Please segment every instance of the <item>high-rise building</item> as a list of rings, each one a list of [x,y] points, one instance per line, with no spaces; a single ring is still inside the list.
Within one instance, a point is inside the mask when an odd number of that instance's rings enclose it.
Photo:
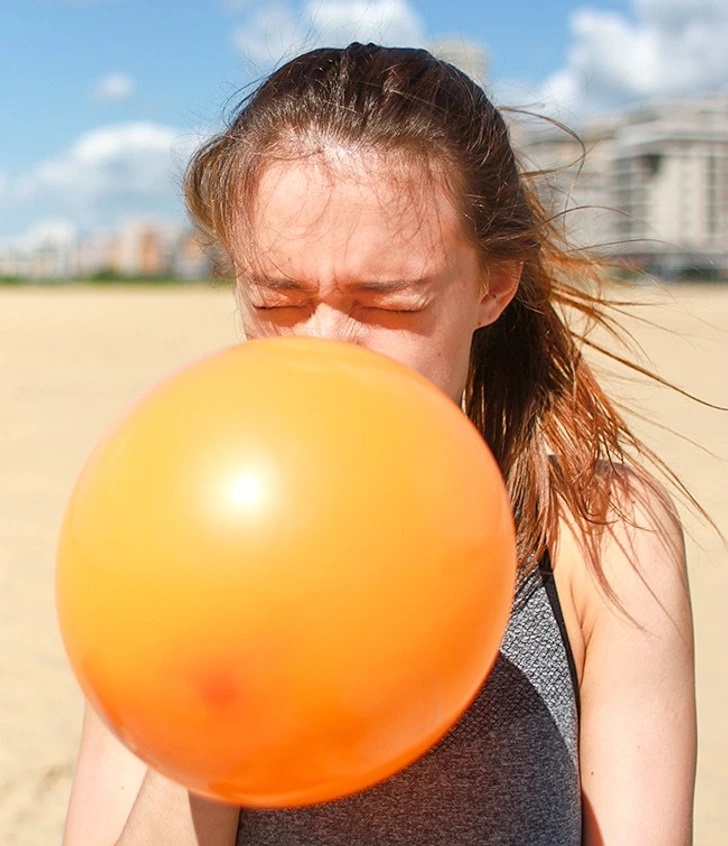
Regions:
[[[631,254],[646,257],[659,254],[661,262],[678,266],[687,259],[689,263],[703,265],[713,262],[723,270],[728,270],[728,98],[716,100],[695,101],[656,108],[643,115],[640,121],[624,127],[615,153],[613,170],[616,204],[625,212],[616,231],[626,242],[644,245],[631,250]]]
[[[0,275],[5,276],[42,280],[53,279],[67,279],[72,277],[78,272],[78,239],[74,227],[65,221],[43,221],[32,226],[22,237],[9,241],[0,248]]]
[[[173,264],[174,254],[181,227],[166,221],[151,221],[140,218],[129,220],[118,229],[118,253],[116,270],[123,275],[146,277],[162,276],[170,272]]]
[[[586,124],[579,132],[586,155],[582,158],[579,142],[551,125],[545,130],[532,125],[516,130],[525,156],[540,168],[553,169],[550,189],[543,193],[553,209],[565,211],[566,228],[575,240],[671,276],[691,268],[728,275],[728,96],[724,96],[658,104]]]

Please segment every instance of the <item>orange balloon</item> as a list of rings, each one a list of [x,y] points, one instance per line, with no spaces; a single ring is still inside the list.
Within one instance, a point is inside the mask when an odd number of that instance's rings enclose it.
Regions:
[[[148,393],[93,452],[71,496],[61,533],[57,571],[57,601],[60,625],[71,664],[88,699],[120,739],[152,767],[194,791],[245,806],[274,807],[307,805],[350,794],[389,776],[416,759],[441,738],[472,701],[495,660],[509,614],[515,578],[515,543],[509,505],[499,471],[480,435],[453,402],[422,377],[387,358],[352,345],[320,340],[281,338],[248,342],[192,364]]]

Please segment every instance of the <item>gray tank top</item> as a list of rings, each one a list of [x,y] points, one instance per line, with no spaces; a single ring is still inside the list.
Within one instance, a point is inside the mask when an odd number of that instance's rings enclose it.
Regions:
[[[515,603],[498,658],[489,677],[468,711],[443,739],[421,759],[388,780],[348,798],[306,808],[289,810],[241,810],[236,846],[491,846],[579,846],[581,842],[581,806],[578,761],[578,698],[575,669],[548,560],[522,589]]]

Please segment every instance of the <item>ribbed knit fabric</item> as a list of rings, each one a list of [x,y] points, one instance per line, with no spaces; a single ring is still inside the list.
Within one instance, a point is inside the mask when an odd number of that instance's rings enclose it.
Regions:
[[[571,653],[566,638],[552,577],[537,575],[526,585],[514,607],[498,660],[472,706],[443,740],[413,765],[382,783],[353,796],[325,804],[294,810],[241,810],[237,846],[514,846],[578,846],[581,842],[581,809],[578,767],[578,710]]]

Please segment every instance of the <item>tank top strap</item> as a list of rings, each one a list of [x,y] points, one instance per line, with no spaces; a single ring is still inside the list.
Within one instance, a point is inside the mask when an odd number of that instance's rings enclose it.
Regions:
[[[579,685],[575,659],[569,638],[558,593],[552,565],[550,553],[547,549],[539,563],[539,574],[552,610],[553,615],[559,631],[569,669],[577,713],[581,717]]]

